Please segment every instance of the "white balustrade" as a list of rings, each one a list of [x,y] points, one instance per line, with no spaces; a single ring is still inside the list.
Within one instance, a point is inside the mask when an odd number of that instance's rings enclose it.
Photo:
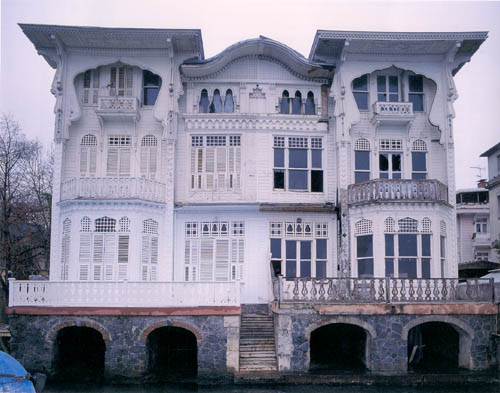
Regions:
[[[240,306],[240,289],[239,282],[134,282],[122,281],[118,282],[52,281],[19,281],[10,279],[9,284],[9,307],[22,306],[67,307],[185,307],[208,306]]]
[[[61,188],[61,200],[80,199],[138,199],[159,202],[165,202],[165,184],[141,178],[73,178],[62,183]]]
[[[138,108],[138,99],[134,97],[111,96],[109,97],[99,97],[98,104],[98,111],[124,111],[137,112]]]
[[[387,116],[402,115],[404,116],[409,115],[413,115],[413,106],[411,102],[375,102],[373,108],[374,114],[379,115],[389,115]]]

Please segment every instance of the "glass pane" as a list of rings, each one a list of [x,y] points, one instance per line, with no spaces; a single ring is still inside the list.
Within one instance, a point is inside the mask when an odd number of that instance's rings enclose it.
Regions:
[[[440,254],[441,258],[445,258],[446,254],[445,245],[445,239],[447,239],[443,236],[441,236],[440,239]]]
[[[386,77],[384,76],[377,76],[377,92],[386,92]]]
[[[308,188],[308,184],[307,179],[308,181],[307,171],[293,170],[289,170],[288,188],[294,190],[307,190]]]
[[[308,115],[314,115],[316,111],[315,108],[314,98],[312,97],[308,97],[306,101],[305,108],[305,114]]]
[[[281,269],[281,261],[272,261],[272,267],[275,275],[277,276],[282,274]]]
[[[372,257],[373,255],[373,244],[372,235],[364,235],[362,236],[358,236],[356,237],[357,241],[357,258]]]
[[[399,234],[398,236],[399,256],[417,256],[417,234]]]
[[[423,234],[422,237],[422,256],[431,256],[431,235],[429,234]]]
[[[277,189],[284,189],[284,171],[282,170],[274,170],[274,188]]]
[[[385,255],[388,256],[394,256],[394,235],[392,234],[386,234],[385,237]]]
[[[209,102],[207,93],[204,89],[201,94],[199,106],[199,112],[202,113],[208,113],[209,109]]]
[[[311,261],[300,261],[300,277],[311,277]]]
[[[307,149],[290,149],[289,152],[289,167],[292,168],[307,168]]]
[[[286,259],[293,259],[295,260],[297,256],[296,248],[296,241],[292,241],[288,240],[286,242]]]
[[[284,161],[284,149],[280,149],[276,148],[274,150],[274,166],[277,167],[283,167],[285,166]]]
[[[412,152],[412,167],[413,171],[423,171],[425,172],[427,170],[426,165],[426,153],[424,152]]]
[[[379,167],[380,171],[388,171],[389,167],[389,161],[388,154],[380,154],[379,157]]]
[[[367,74],[366,74],[353,80],[353,90],[369,91],[368,90],[368,81]]]
[[[368,172],[355,172],[355,183],[358,183],[370,180],[370,173]]]
[[[153,87],[149,87],[151,88],[144,88],[144,93],[143,104],[146,105],[154,105],[156,101],[159,92],[159,88]]]
[[[396,76],[389,76],[389,92],[392,93],[397,93],[398,91],[398,77]]]
[[[270,242],[271,254],[271,258],[276,259],[281,259],[281,239],[271,239]]]
[[[426,179],[427,174],[425,173],[412,173],[412,179]]]
[[[323,192],[323,171],[320,171],[315,170],[311,171],[311,192]]]
[[[358,260],[358,277],[361,278],[369,278],[373,277],[373,259],[369,258],[371,259],[366,259]]]
[[[322,150],[314,149],[312,151],[312,167],[315,168],[322,168]]]
[[[221,96],[219,90],[215,90],[213,98],[212,108],[211,112],[214,113],[221,113],[222,111],[222,101]]]
[[[389,177],[388,172],[383,173],[381,172],[379,177],[382,179],[388,179]]]
[[[327,259],[327,239],[317,239],[316,242],[316,258],[319,259]]]
[[[422,261],[422,278],[427,279],[431,278],[430,273],[430,261],[432,261],[428,258],[423,258]]]
[[[385,277],[394,277],[394,259],[392,258],[385,258]]]
[[[397,173],[393,173],[392,178],[395,179],[401,179],[401,173],[399,172]]]
[[[410,75],[409,78],[409,91],[412,92],[423,92],[423,79],[421,75]]]
[[[281,98],[280,107],[280,113],[283,114],[289,114],[289,99],[287,98]]]
[[[382,93],[378,93],[380,94],[377,94],[377,100],[381,102],[383,102],[387,101],[387,95]]]
[[[401,155],[399,154],[393,154],[392,157],[392,171],[396,172],[400,172],[401,170]]]
[[[399,95],[397,94],[392,93],[390,94],[389,95],[389,102],[398,102],[399,100]]]
[[[301,112],[301,102],[302,102],[301,98],[296,98],[298,97],[294,98],[293,97],[292,108],[292,114],[300,114]]]
[[[296,265],[296,261],[288,261],[287,259],[286,264],[286,277],[297,277]]]
[[[412,102],[413,104],[413,111],[417,112],[418,111],[423,111],[423,95],[421,94],[409,94],[409,102]]]
[[[300,258],[310,260],[311,258],[311,249],[312,241],[301,241],[300,244]]]
[[[316,261],[316,277],[319,278],[326,278],[326,261]]]
[[[361,110],[367,110],[368,108],[368,93],[356,92],[353,93],[358,109]]]
[[[229,89],[226,93],[226,95],[224,103],[224,112],[226,113],[230,113],[234,112],[234,102],[233,98],[232,93]]]
[[[402,278],[417,278],[417,267],[416,258],[400,258],[399,261],[399,277]]]
[[[370,170],[370,156],[369,158],[370,152],[368,151],[355,151],[355,169],[358,170]]]

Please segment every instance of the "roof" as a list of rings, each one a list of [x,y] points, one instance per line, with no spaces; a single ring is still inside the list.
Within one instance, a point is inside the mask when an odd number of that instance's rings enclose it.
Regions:
[[[488,189],[484,188],[480,188],[476,187],[477,188],[468,188],[460,189],[456,190],[456,194],[467,192],[484,192],[488,193]]]
[[[354,54],[406,55],[445,55],[453,49],[457,42],[461,43],[456,55],[460,60],[453,72],[458,72],[464,62],[468,61],[488,36],[488,32],[484,31],[472,32],[386,32],[317,30],[309,56],[309,60],[324,61],[328,59],[336,63],[344,49],[349,53]]]
[[[56,38],[67,48],[82,49],[94,48],[103,49],[140,49],[144,50],[159,49],[167,49],[171,41],[174,51],[184,51],[196,53],[199,58],[204,59],[203,43],[200,29],[159,29],[90,27],[32,24],[18,24],[37,50],[50,49],[56,49]]]
[[[500,150],[500,142],[498,143],[486,151],[481,154],[480,157],[488,157],[493,154],[498,150]]]

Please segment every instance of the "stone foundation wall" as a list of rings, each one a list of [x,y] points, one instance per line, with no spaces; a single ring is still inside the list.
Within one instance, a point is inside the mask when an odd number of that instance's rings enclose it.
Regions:
[[[238,356],[238,346],[235,341],[239,342],[239,316],[172,316],[166,317],[144,316],[58,316],[23,315],[11,315],[9,319],[12,336],[11,343],[11,354],[22,363],[29,372],[42,372],[50,375],[53,371],[54,345],[59,329],[71,326],[84,326],[94,328],[100,332],[104,340],[106,348],[105,357],[105,373],[107,378],[135,378],[144,376],[147,372],[148,358],[146,342],[148,334],[157,328],[165,326],[175,326],[187,329],[196,336],[198,347],[198,374],[215,376],[224,374],[237,368]]]

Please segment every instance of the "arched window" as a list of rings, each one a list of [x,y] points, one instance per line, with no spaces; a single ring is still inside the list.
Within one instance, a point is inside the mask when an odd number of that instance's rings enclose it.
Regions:
[[[426,217],[422,219],[422,232],[425,233],[431,233],[432,231],[431,220],[427,217]]]
[[[134,93],[134,69],[129,66],[125,66],[121,63],[119,63],[114,66],[110,68],[110,80],[109,84],[110,90],[110,96],[124,96],[131,97]]]
[[[354,79],[352,83],[352,89],[355,100],[359,110],[368,110],[368,74],[366,74]]]
[[[354,178],[354,182],[358,183],[370,180],[370,143],[367,139],[361,138],[356,140],[354,150],[355,167]]]
[[[372,222],[371,220],[361,219],[355,223],[356,247],[356,254],[358,277],[363,278],[371,278],[374,274],[373,251],[373,241]]]
[[[310,90],[307,94],[307,99],[305,105],[305,114],[308,115],[312,115],[316,114],[316,111],[314,99],[314,95]]]
[[[391,217],[389,217],[385,219],[384,224],[384,232],[387,233],[394,233],[395,231],[395,220]]]
[[[412,179],[427,179],[427,148],[426,143],[422,140],[418,139],[413,142],[412,147]]]
[[[440,263],[441,277],[445,278],[446,270],[446,224],[444,220],[440,220]]]
[[[157,281],[158,249],[158,222],[152,219],[143,220],[142,241],[141,267],[142,281]]]
[[[293,100],[292,107],[292,114],[301,114],[302,102],[302,96],[300,91],[296,91],[295,96]]]
[[[80,177],[94,177],[96,173],[97,149],[97,137],[91,134],[88,134],[82,137],[80,145]]]
[[[213,97],[212,103],[210,106],[210,113],[221,113],[222,111],[222,102],[220,92],[218,89],[215,89]]]
[[[231,89],[226,90],[226,94],[224,104],[224,112],[227,113],[233,113],[234,111],[234,104],[233,95]]]
[[[96,105],[98,101],[100,82],[100,73],[99,69],[95,69],[91,70],[84,71],[83,78],[83,91],[82,100],[83,104]]]
[[[140,166],[141,176],[151,180],[155,180],[156,176],[157,168],[157,155],[158,157],[157,144],[158,144],[157,139],[154,135],[147,135],[142,138],[141,143],[140,162]]]
[[[208,93],[206,89],[203,89],[201,92],[200,100],[199,105],[199,112],[202,113],[208,113],[209,111],[209,105],[210,105],[208,97]]]
[[[81,232],[90,232],[91,230],[91,219],[88,217],[83,217],[81,220]]]
[[[282,97],[280,103],[280,113],[283,114],[289,114],[290,112],[290,103],[289,92],[286,90],[284,90],[282,94]]]
[[[68,280],[68,270],[69,262],[70,244],[71,222],[70,218],[66,218],[63,222],[62,240],[61,249],[61,270],[60,279],[63,281]]]
[[[161,86],[162,82],[160,76],[153,73],[147,70],[143,70],[143,105],[149,106],[150,105],[155,105]]]

